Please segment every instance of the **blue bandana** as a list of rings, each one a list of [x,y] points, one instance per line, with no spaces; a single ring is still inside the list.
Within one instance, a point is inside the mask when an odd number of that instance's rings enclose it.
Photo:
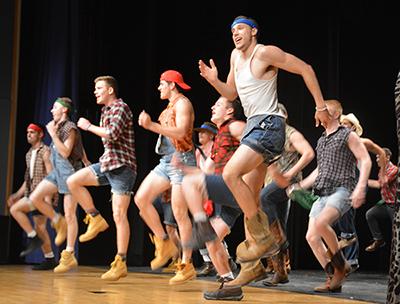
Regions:
[[[245,18],[241,18],[234,20],[231,26],[231,30],[236,24],[243,23],[248,25],[252,28],[257,28],[256,24],[250,20]]]

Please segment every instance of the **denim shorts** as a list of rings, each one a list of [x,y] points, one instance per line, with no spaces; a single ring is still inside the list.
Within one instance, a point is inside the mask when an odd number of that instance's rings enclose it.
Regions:
[[[97,179],[99,186],[111,185],[111,191],[113,194],[126,195],[131,195],[133,187],[135,183],[136,178],[136,174],[133,169],[125,165],[121,167],[114,169],[110,171],[101,172],[100,163],[96,163],[89,166],[89,167],[95,175]]]
[[[170,181],[171,184],[176,184],[181,185],[183,178],[183,172],[171,164],[172,157],[179,157],[182,163],[187,166],[196,166],[196,160],[195,155],[193,150],[186,152],[176,152],[172,154],[165,155],[161,158],[159,163],[152,171],[158,175]]]
[[[61,194],[69,194],[70,192],[66,183],[67,178],[72,175],[75,171],[72,165],[66,160],[65,159],[65,163],[61,166],[59,162],[57,167],[53,167],[53,169],[45,178],[45,179],[53,184],[58,188],[58,192]]]
[[[283,151],[285,140],[285,120],[283,117],[276,115],[257,115],[248,119],[247,122],[246,127],[243,133],[244,134],[240,143],[246,145],[256,152],[262,155],[266,164],[268,165],[279,157]]]
[[[337,209],[339,212],[341,217],[352,207],[351,204],[350,194],[349,190],[343,187],[338,187],[334,193],[328,196],[323,196],[313,203],[312,207],[309,214],[309,217],[316,218],[321,213],[323,209],[327,206]]]
[[[162,218],[163,218],[163,222],[166,226],[167,225],[175,227],[178,227],[172,210],[172,206],[170,202],[166,202],[162,199],[162,195],[160,195],[154,200],[153,204],[157,211],[161,219]]]
[[[218,216],[231,228],[232,228],[237,219],[242,213],[242,212],[237,202],[229,188],[227,186],[221,175],[205,175],[205,183],[208,194],[209,199],[213,201],[215,211],[213,216]]]

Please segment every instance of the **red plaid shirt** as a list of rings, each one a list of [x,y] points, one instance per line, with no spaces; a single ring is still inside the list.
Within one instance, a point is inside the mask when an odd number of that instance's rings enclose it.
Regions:
[[[211,158],[214,162],[215,166],[215,174],[222,174],[224,168],[226,164],[229,160],[240,144],[240,141],[233,137],[229,130],[229,125],[236,120],[230,119],[223,123],[220,127],[216,136],[215,137],[213,145],[211,152]]]
[[[394,204],[396,201],[396,177],[398,173],[398,167],[393,164],[393,163],[389,161],[386,167],[385,174],[386,175],[388,179],[388,183],[382,187],[381,188],[381,195],[383,200],[388,204]]]
[[[106,129],[106,132],[109,138],[102,138],[103,144],[105,149],[103,154],[100,158],[101,171],[104,172],[113,170],[125,165],[131,168],[136,172],[136,163],[135,146],[133,122],[133,115],[128,105],[121,100],[123,99],[118,99],[109,106],[104,106],[101,113],[100,126]]]

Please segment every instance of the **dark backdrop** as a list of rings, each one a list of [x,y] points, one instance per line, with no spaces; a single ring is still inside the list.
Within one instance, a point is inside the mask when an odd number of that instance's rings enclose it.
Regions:
[[[32,121],[44,123],[50,120],[50,107],[57,96],[71,96],[77,109],[76,117],[84,116],[96,123],[101,115],[93,94],[93,79],[100,75],[113,75],[119,81],[120,95],[130,106],[136,118],[142,109],[148,111],[155,120],[166,104],[160,100],[157,89],[160,74],[168,68],[182,71],[186,82],[194,88],[186,95],[193,101],[196,114],[196,126],[209,119],[211,106],[217,98],[217,93],[199,74],[197,60],[213,58],[219,69],[220,78],[225,80],[229,67],[229,58],[233,45],[230,32],[230,24],[237,15],[253,16],[260,25],[259,43],[276,45],[308,62],[315,69],[324,97],[340,99],[345,113],[354,112],[364,127],[364,136],[393,151],[393,161],[397,156],[393,93],[395,80],[399,67],[399,52],[396,42],[396,9],[385,2],[361,1],[329,1],[324,4],[310,1],[285,2],[255,1],[222,1],[180,2],[148,0],[136,8],[137,2],[118,0],[110,1],[88,0],[28,1],[22,1],[20,68],[15,173],[15,190],[20,185],[24,169],[23,157],[28,147],[25,140],[25,126]],[[314,103],[300,76],[281,71],[279,75],[279,99],[287,106],[290,123],[302,132],[314,147],[323,129],[314,127]],[[293,204],[288,228],[294,267],[301,268],[319,267],[305,240],[308,212]],[[365,212],[379,197],[379,191],[372,190],[368,194],[368,202],[357,211],[357,226],[361,245],[360,263],[364,270],[386,270],[388,262],[388,247],[376,254],[364,254],[363,249],[371,239],[364,216]],[[139,217],[136,206],[132,202],[129,212],[132,233],[128,261],[129,265],[147,265],[153,256],[153,248],[147,236],[148,229]],[[80,264],[108,264],[115,253],[115,225],[92,242],[80,245]],[[138,168],[137,188],[143,178],[159,160],[153,151],[157,136],[135,125]],[[109,188],[91,188],[96,205],[112,224]],[[96,161],[103,151],[100,139],[84,133],[83,138],[90,161]],[[228,238],[231,253],[235,254],[235,245],[242,240],[242,230],[239,224]],[[314,161],[304,172],[309,173],[315,166]],[[14,249],[11,258],[15,260],[17,253]],[[79,209],[79,220],[84,214]],[[375,166],[372,173],[376,177]]]

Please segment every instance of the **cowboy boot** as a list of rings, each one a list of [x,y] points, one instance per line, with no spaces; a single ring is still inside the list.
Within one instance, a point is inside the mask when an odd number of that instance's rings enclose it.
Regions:
[[[238,262],[242,263],[257,260],[262,257],[270,256],[275,254],[280,249],[274,238],[269,228],[269,224],[268,219],[266,215],[263,211],[259,210],[256,215],[251,218],[246,218],[245,221],[248,231],[251,236],[253,240],[249,241],[244,244],[247,246],[237,247],[237,258]]]
[[[242,286],[246,285],[252,282],[256,282],[265,278],[266,278],[267,274],[263,265],[259,259],[255,261],[243,263],[241,264],[241,268],[238,276],[233,280],[227,283],[226,284],[226,285],[231,286],[235,285]]]
[[[342,286],[345,280],[347,275],[350,271],[351,268],[349,264],[345,258],[341,250],[339,250],[332,256],[331,263],[334,268],[334,274],[330,283],[330,289],[333,290],[337,289]]]
[[[271,287],[276,286],[279,284],[284,284],[289,282],[287,273],[286,268],[284,254],[281,250],[279,253],[274,256],[271,257],[273,266],[274,268],[274,275],[271,279],[263,281],[263,285]]]

